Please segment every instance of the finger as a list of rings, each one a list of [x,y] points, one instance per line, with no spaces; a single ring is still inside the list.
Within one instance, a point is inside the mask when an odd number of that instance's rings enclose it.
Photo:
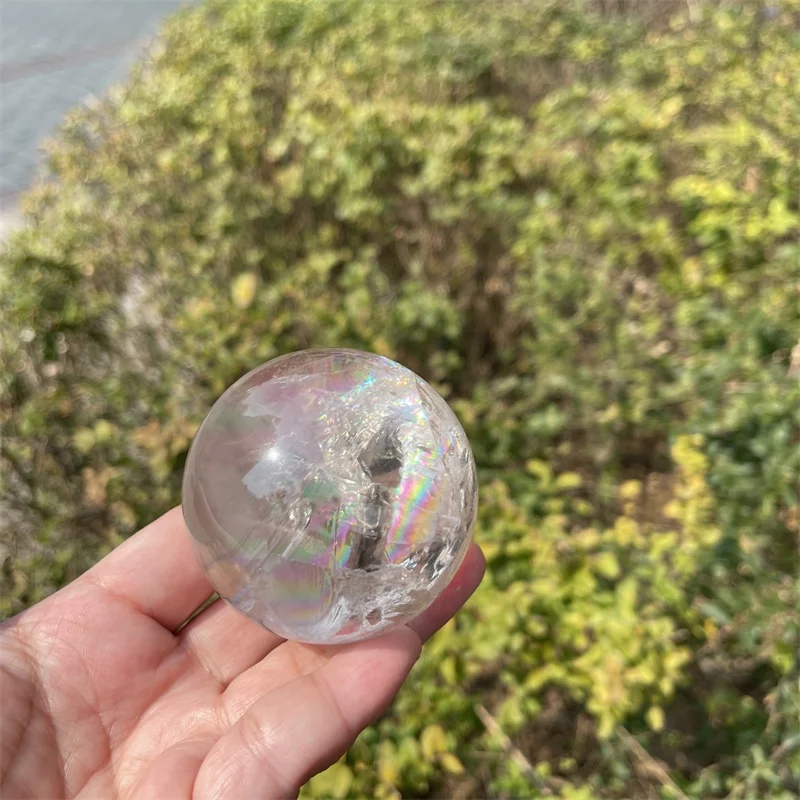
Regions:
[[[252,707],[211,750],[196,777],[194,797],[199,799],[225,797],[269,798],[294,797],[309,777],[334,762],[354,740],[358,734],[388,706],[419,655],[420,645],[418,636],[405,627],[383,637],[344,647],[319,669],[267,694]]]
[[[286,642],[232,681],[223,696],[229,718],[236,721],[265,693],[287,682],[287,674],[291,679],[318,669],[342,648],[323,647],[292,642]],[[436,601],[422,614],[408,624],[424,642],[453,616],[479,585],[485,569],[485,560],[479,547],[473,543],[454,577]]]
[[[222,698],[226,719],[233,723],[237,722],[259,699],[269,692],[297,678],[315,671],[332,659],[336,654],[350,645],[322,646],[289,641],[277,648],[266,658],[241,674],[230,683]]]
[[[285,640],[249,619],[223,600],[218,600],[185,627],[180,634],[181,643],[191,654],[199,666],[209,673],[223,686],[227,686],[237,676],[259,662],[276,647]]]
[[[179,507],[168,512],[123,543],[86,573],[82,578],[125,600],[172,632],[199,607],[213,592],[193,553],[189,536]]]
[[[425,642],[455,614],[478,587],[483,577],[486,565],[484,556],[477,544],[471,543],[466,555],[455,576],[433,604],[407,625]]]
[[[163,800],[167,798],[182,799],[191,797],[193,784],[204,759],[217,740],[209,737],[179,741],[144,761],[132,787],[126,791],[120,791],[118,796],[130,797],[134,800]]]
[[[343,647],[323,647],[295,642],[286,642],[232,681],[223,695],[223,700],[229,719],[235,722],[263,695],[290,680],[318,669]],[[409,624],[423,642],[449,620],[470,596],[480,582],[486,565],[480,548],[474,543],[469,549],[455,576],[432,606]]]

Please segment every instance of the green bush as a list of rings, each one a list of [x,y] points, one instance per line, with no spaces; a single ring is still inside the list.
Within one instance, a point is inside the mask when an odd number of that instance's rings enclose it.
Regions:
[[[180,473],[191,437],[213,400],[242,373],[277,354],[311,346],[352,346],[391,355],[432,381],[456,408],[473,442],[483,487],[478,537],[488,555],[488,578],[467,611],[435,639],[391,713],[363,735],[343,760],[308,785],[312,797],[677,797],[787,800],[800,792],[800,100],[800,3],[691,5],[692,16],[645,26],[645,16],[600,14],[575,2],[444,0],[217,0],[174,17],[148,61],[108,101],[73,112],[51,149],[50,176],[27,200],[28,227],[10,241],[0,263],[4,511],[8,511],[0,612],[13,614],[73,578],[123,537],[179,501]]]

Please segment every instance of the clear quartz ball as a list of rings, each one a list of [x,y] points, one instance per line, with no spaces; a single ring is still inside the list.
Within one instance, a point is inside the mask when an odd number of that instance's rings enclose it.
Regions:
[[[301,351],[272,360],[244,376],[220,397],[199,429],[189,453],[183,483],[183,512],[199,561],[215,589],[241,612],[284,638],[319,644],[351,642],[371,637],[410,620],[431,604],[453,576],[469,545],[477,507],[476,470],[469,442],[453,411],[431,386],[405,367],[386,358],[352,349]]]

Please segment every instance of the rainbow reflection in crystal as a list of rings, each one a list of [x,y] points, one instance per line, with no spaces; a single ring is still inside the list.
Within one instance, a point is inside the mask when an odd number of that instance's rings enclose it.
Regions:
[[[280,357],[250,372],[225,392],[211,410],[192,444],[183,481],[183,512],[201,564],[218,593],[251,618],[283,637],[313,643],[339,643],[367,638],[414,618],[434,600],[456,571],[468,547],[478,502],[475,467],[467,436],[447,403],[421,378],[388,358],[352,350],[309,350]]]

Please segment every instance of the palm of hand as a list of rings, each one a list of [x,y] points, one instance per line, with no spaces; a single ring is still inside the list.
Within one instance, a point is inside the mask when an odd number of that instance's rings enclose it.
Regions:
[[[410,626],[368,642],[325,648],[284,641],[254,624],[220,601],[212,605],[179,632],[173,633],[212,592],[192,557],[178,509],[143,530],[70,586],[2,626],[0,672],[4,711],[0,729],[0,792],[3,797],[62,797],[85,796],[134,798],[293,797],[308,778],[337,759],[359,734],[390,702],[418,656],[422,643],[456,611],[480,581],[484,566],[480,552],[474,545],[454,581],[436,603]]]

